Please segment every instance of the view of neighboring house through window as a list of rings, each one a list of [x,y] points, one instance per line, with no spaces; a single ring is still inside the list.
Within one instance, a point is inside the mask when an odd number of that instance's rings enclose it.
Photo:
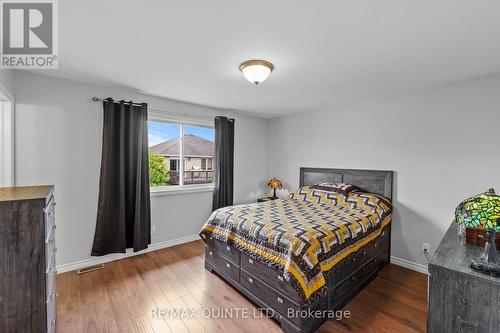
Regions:
[[[214,128],[191,125],[178,124],[159,121],[152,121],[148,121],[150,172],[150,181],[151,187],[208,184],[213,182],[214,137],[215,135]]]

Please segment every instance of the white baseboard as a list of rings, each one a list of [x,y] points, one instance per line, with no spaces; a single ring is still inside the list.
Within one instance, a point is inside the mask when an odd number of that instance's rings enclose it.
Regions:
[[[132,249],[127,249],[127,252],[122,254],[112,254],[104,256],[98,257],[94,257],[71,263],[59,265],[57,268],[58,273],[62,273],[79,269],[94,265],[102,264],[108,262],[133,256],[177,245],[201,239],[198,234],[193,234],[195,235],[191,235],[167,241],[155,243],[150,245],[147,249],[133,253]]]
[[[122,254],[112,254],[100,257],[94,257],[75,262],[57,266],[58,273],[62,273],[79,269],[94,265],[102,264],[104,263],[126,258],[161,249],[201,239],[198,234],[195,234],[175,239],[151,244],[147,249],[137,252],[133,252],[132,249],[128,249],[126,253]],[[396,257],[391,256],[390,263],[407,268],[421,273],[428,274],[427,266]]]
[[[427,265],[424,265],[407,260],[392,256],[391,255],[390,261],[392,264],[400,266],[428,275],[428,270]]]

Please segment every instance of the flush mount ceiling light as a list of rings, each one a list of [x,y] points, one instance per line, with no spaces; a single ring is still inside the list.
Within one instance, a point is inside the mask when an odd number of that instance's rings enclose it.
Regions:
[[[267,79],[271,73],[274,68],[274,66],[271,62],[263,60],[249,60],[242,63],[239,68],[245,78],[249,81],[257,85]]]

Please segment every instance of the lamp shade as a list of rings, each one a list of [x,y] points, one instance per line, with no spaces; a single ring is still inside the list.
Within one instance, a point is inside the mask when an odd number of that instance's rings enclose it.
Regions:
[[[494,190],[490,189],[489,191],[472,197],[462,201],[455,211],[455,216],[457,223],[462,224],[466,227],[479,228],[487,229],[496,227],[497,231],[500,231],[500,219],[500,196],[496,195]]]
[[[267,186],[270,188],[274,189],[278,189],[282,188],[282,185],[281,181],[275,178],[272,178],[272,179],[268,181]]]

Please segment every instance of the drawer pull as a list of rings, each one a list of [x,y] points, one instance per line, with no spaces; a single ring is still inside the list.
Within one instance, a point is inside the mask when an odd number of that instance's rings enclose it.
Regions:
[[[279,297],[277,297],[277,301],[282,304],[283,304],[283,299]]]
[[[229,246],[226,247],[227,251],[229,251],[230,253],[231,250]]]
[[[252,278],[249,277],[248,280],[249,283],[253,283],[254,282]]]
[[[255,262],[253,260],[249,258],[248,261],[251,265],[252,264]]]
[[[226,263],[226,265],[229,269],[231,267],[229,263]]]
[[[279,277],[277,277],[279,281],[284,281],[284,280],[283,276],[279,275],[277,276]]]
[[[351,279],[353,281],[354,281],[358,278],[356,276],[352,276]]]

